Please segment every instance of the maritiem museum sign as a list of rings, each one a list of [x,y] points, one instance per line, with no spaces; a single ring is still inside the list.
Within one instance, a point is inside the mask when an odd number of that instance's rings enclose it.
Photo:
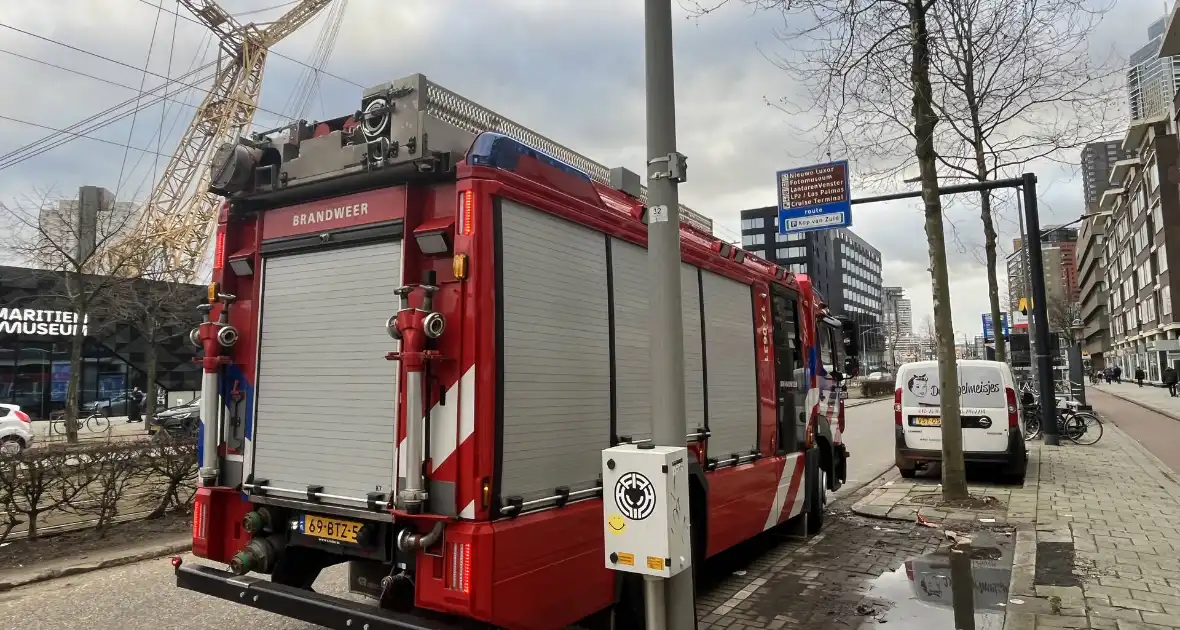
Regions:
[[[88,332],[88,316],[81,316],[77,313],[65,311],[0,307],[0,334],[9,335],[47,336],[54,337],[71,337],[76,334],[80,324],[83,336]]]
[[[777,172],[779,230],[780,234],[821,230],[852,226],[849,163],[845,160]]]

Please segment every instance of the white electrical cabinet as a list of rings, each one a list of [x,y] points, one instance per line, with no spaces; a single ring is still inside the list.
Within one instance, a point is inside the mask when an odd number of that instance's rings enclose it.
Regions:
[[[666,447],[626,444],[603,450],[602,454],[605,560],[606,568],[651,576],[669,578],[690,567],[692,559],[691,547],[688,472],[688,450],[684,447]]]

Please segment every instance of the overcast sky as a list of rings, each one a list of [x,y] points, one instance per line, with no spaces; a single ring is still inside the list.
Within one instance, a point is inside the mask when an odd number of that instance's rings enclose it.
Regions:
[[[642,1],[624,0],[350,0],[336,45],[318,89],[302,115],[311,119],[331,118],[356,110],[362,87],[420,72],[436,82],[604,163],[642,172],[644,129]],[[689,159],[689,181],[680,187],[682,202],[714,219],[719,235],[737,240],[740,210],[775,204],[774,171],[823,160],[822,152],[766,101],[797,93],[799,88],[763,54],[784,49],[774,34],[782,18],[735,5],[696,20],[675,4],[678,147]],[[125,66],[0,27],[0,116],[25,122],[0,119],[0,156],[52,133],[25,123],[65,128],[136,95],[142,83],[149,90],[165,81],[134,68],[173,78],[215,59],[204,28],[174,15],[176,0],[55,0],[52,11],[24,0],[0,0],[0,23],[118,61]],[[117,190],[120,200],[144,198],[166,161],[153,153],[170,154],[203,92],[176,86],[175,99],[191,105],[151,106],[129,119],[86,134],[106,141],[81,138],[14,165],[0,160],[0,199],[10,202],[36,188],[50,187],[67,197],[87,183]],[[853,230],[882,251],[885,284],[903,286],[913,302],[915,326],[931,311],[930,284],[921,212],[916,203],[899,202],[856,207]],[[974,336],[988,307],[980,228],[975,203],[949,209],[952,298],[956,331]],[[268,63],[256,125],[271,128],[289,117],[295,107],[292,93],[313,57],[325,15],[276,47]],[[1108,16],[1090,42],[1094,53],[1126,56],[1145,43],[1147,25],[1165,13],[1162,0],[1118,0],[1118,10]],[[1071,221],[1082,213],[1082,186],[1075,167],[1046,163],[1032,167],[1040,179],[1042,225]],[[221,5],[244,20],[271,20],[282,12],[279,0],[222,0]],[[1016,228],[1015,206],[1009,203],[998,218],[1003,254],[1009,253]],[[15,57],[12,52],[57,65],[60,69]],[[849,155],[852,164],[855,189],[857,155]],[[129,143],[148,152],[123,149]]]

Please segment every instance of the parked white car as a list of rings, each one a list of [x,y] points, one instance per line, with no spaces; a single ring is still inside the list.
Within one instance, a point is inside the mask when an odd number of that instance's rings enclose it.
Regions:
[[[17,405],[0,403],[0,455],[9,456],[18,454],[33,444],[35,432],[32,426],[30,417]]]
[[[965,462],[1002,465],[1004,475],[1015,480],[1023,480],[1027,465],[1027,453],[1022,432],[1021,407],[1016,394],[1016,385],[1009,365],[1003,362],[979,360],[959,360],[957,364],[959,381],[962,442]],[[937,360],[904,364],[900,367],[895,383],[894,413],[896,437],[896,464],[902,477],[912,477],[918,465],[941,461],[942,439],[938,366]]]

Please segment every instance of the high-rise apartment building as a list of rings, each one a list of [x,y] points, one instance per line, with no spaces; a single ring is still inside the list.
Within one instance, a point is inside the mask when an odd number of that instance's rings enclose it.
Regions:
[[[47,204],[41,208],[38,219],[38,228],[43,238],[49,240],[58,256],[67,256],[73,262],[44,260],[35,262],[55,267],[67,266],[88,261],[99,242],[111,242],[115,236],[131,229],[136,205],[130,202],[116,202],[113,193],[104,188],[93,186],[81,186],[77,198],[61,200],[55,205]]]
[[[1046,282],[1046,296],[1050,304],[1075,304],[1079,296],[1076,257],[1078,229],[1066,227],[1050,227],[1041,232],[1041,246],[1044,275]],[[1027,262],[1021,239],[1013,239],[1013,251],[1007,258],[1007,269],[1009,308],[1012,312],[1019,310],[1020,299],[1031,297],[1031,290],[1027,281]]]
[[[1079,309],[1084,328],[1083,333],[1083,352],[1089,353],[1092,367],[1099,368],[1105,367],[1105,357],[1111,346],[1110,341],[1107,286],[1105,277],[1109,261],[1106,255],[1106,231],[1108,220],[1103,216],[1084,220],[1080,229],[1078,243]]]
[[[742,247],[752,253],[782,266],[795,273],[808,275],[817,291],[825,298],[832,311],[853,318],[861,326],[864,362],[867,367],[878,365],[884,360],[885,341],[880,251],[849,230],[839,229],[780,235],[777,230],[777,206],[742,211]]]
[[[1120,139],[1100,142],[1090,143],[1083,147],[1080,160],[1083,183],[1084,198],[1087,208],[1087,213],[1092,213],[1097,207],[1098,202],[1102,194],[1109,186],[1109,176],[1115,162],[1130,157],[1130,153],[1122,150],[1122,143]]]
[[[1167,18],[1161,18],[1148,27],[1148,43],[1131,55],[1127,72],[1127,85],[1129,112],[1132,121],[1147,120],[1167,115],[1180,82],[1180,57],[1159,55],[1167,27]]]

